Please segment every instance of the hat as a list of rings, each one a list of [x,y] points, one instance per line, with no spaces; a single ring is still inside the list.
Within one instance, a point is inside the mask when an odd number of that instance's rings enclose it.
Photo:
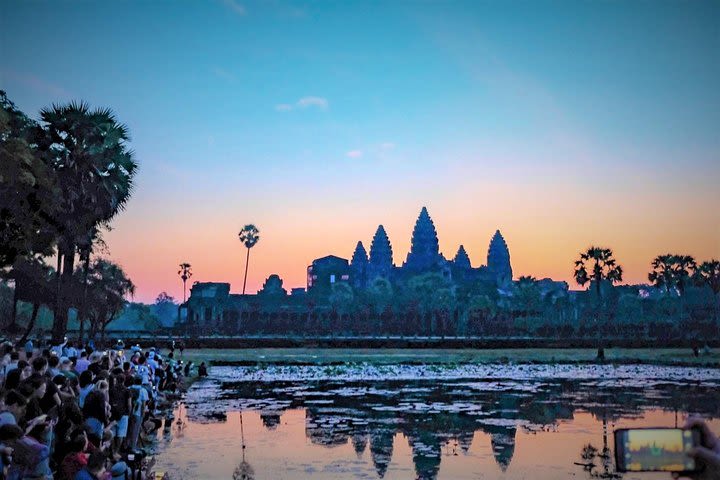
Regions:
[[[112,480],[121,479],[125,479],[125,474],[128,468],[126,463],[122,461],[119,461],[112,466],[110,470]]]

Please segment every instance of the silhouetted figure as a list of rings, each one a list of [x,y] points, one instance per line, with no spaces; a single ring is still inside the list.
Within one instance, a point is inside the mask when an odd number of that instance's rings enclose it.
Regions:
[[[205,362],[201,362],[201,363],[198,368],[198,376],[200,377],[204,377],[208,376],[207,369]]]
[[[699,353],[700,354],[698,346],[696,346],[696,345],[692,347],[693,354],[695,358],[699,357]]]
[[[597,357],[596,359],[600,361],[604,361],[605,359],[605,354],[604,347],[599,347],[597,353]]]

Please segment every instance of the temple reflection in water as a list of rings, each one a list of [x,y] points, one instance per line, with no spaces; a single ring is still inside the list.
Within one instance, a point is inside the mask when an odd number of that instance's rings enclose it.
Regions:
[[[647,409],[688,412],[717,417],[720,413],[716,383],[690,384],[656,382],[651,385],[561,379],[529,381],[450,381],[310,382],[275,382],[211,381],[199,386],[187,399],[188,417],[191,421],[206,423],[223,417],[216,412],[228,410],[251,410],[259,412],[264,426],[269,432],[277,428],[285,411],[301,409],[305,410],[305,436],[312,444],[330,448],[350,444],[360,458],[368,449],[378,478],[384,477],[393,458],[396,435],[404,435],[412,451],[412,460],[417,478],[436,479],[443,455],[466,455],[477,432],[488,434],[495,462],[500,471],[505,472],[513,460],[517,432],[521,429],[526,433],[552,430],[559,420],[572,419],[576,412],[588,412],[605,424],[620,418],[640,417]]]

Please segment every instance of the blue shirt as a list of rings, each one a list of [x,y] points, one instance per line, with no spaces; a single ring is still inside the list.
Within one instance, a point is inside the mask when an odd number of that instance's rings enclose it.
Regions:
[[[78,471],[79,472],[75,475],[74,480],[97,480],[97,478],[88,471],[87,468],[83,468],[82,470]]]

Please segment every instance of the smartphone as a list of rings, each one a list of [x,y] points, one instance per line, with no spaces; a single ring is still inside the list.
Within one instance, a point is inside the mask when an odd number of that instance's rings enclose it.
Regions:
[[[701,431],[694,429],[687,430],[676,428],[641,428],[639,429],[619,429],[614,432],[615,440],[615,452],[617,471],[622,472],[652,472],[661,471],[685,473],[695,473],[701,470],[693,458],[688,456],[687,452],[692,448],[701,444]]]

